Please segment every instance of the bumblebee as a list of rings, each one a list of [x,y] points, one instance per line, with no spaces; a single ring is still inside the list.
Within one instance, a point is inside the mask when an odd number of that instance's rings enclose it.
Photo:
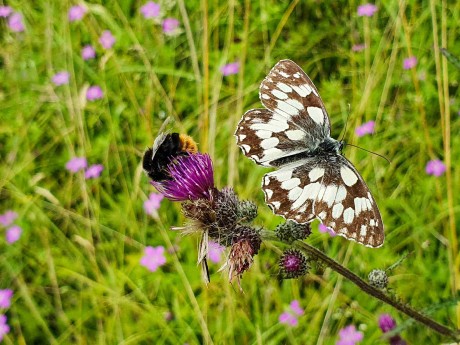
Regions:
[[[196,142],[188,135],[176,133],[161,133],[155,140],[153,146],[145,151],[143,158],[143,168],[146,173],[152,180],[157,182],[165,180],[169,178],[168,174],[166,169],[171,160],[179,156],[197,153],[198,150]]]

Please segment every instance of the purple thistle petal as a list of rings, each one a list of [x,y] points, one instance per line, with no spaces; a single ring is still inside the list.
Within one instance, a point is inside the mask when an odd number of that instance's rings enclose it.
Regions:
[[[173,201],[178,201],[202,199],[210,199],[211,195],[211,191],[214,187],[213,168],[212,162],[209,155],[197,153],[186,156],[182,156],[168,165],[168,172],[172,179],[159,182],[153,181],[150,183],[161,193],[167,198]]]
[[[379,326],[384,333],[388,332],[395,328],[396,326],[396,321],[388,314],[383,314],[379,316],[378,322]]]

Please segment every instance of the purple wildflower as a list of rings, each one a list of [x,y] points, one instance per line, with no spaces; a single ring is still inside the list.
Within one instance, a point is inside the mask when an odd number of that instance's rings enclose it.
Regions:
[[[318,227],[319,231],[322,233],[328,233],[331,237],[335,237],[336,235],[335,231],[331,228],[321,223],[320,223]]]
[[[109,30],[104,30],[99,39],[100,44],[106,49],[110,49],[114,44],[116,40],[115,38]]]
[[[426,172],[428,175],[432,175],[438,177],[442,176],[445,172],[446,171],[446,167],[444,163],[440,160],[439,159],[435,159],[428,162],[426,166]]]
[[[298,300],[294,300],[290,303],[290,307],[293,312],[297,315],[300,316],[304,314],[304,310],[300,307],[300,302]]]
[[[87,179],[98,178],[104,169],[104,166],[101,164],[92,164],[85,172],[85,179]]]
[[[0,6],[0,17],[6,18],[7,17],[13,12],[11,7],[9,6]]]
[[[56,73],[52,78],[52,82],[57,86],[68,84],[70,75],[67,71],[63,71]]]
[[[417,65],[417,58],[415,56],[411,56],[411,57],[404,59],[403,64],[403,68],[406,70],[411,69]]]
[[[74,157],[66,163],[66,164],[65,168],[71,172],[75,173],[86,168],[87,166],[87,161],[85,157]]]
[[[10,209],[3,214],[0,215],[0,224],[6,227],[7,226],[11,225],[18,216],[18,214]]]
[[[80,5],[75,5],[77,6],[73,6],[69,9],[68,16],[69,21],[72,22],[81,20],[84,16],[86,14],[87,10],[86,8]]]
[[[163,246],[159,246],[155,247],[148,246],[145,248],[144,255],[140,260],[140,264],[145,267],[151,272],[155,272],[158,268],[166,263],[166,259],[164,255],[165,249]]]
[[[372,134],[374,133],[375,125],[375,121],[369,121],[356,128],[355,133],[358,137],[361,137],[368,134]]]
[[[7,324],[7,318],[5,315],[1,315],[0,313],[0,342],[1,342],[6,334],[10,332],[10,328]]]
[[[396,321],[388,314],[383,314],[379,316],[378,322],[379,326],[383,333],[386,333],[392,331],[396,326]],[[390,337],[389,341],[390,345],[406,345],[406,342],[400,337],[401,336],[397,334],[391,337]]]
[[[344,328],[339,331],[339,338],[340,338],[336,343],[336,345],[354,345],[362,340],[363,340],[363,333],[356,330],[355,325],[351,325]]]
[[[209,200],[211,196],[211,191],[214,187],[213,168],[212,162],[208,154],[195,153],[190,155],[178,157],[176,161],[168,165],[168,174],[172,179],[158,182],[156,181],[151,181],[152,185],[167,198],[173,201],[195,200],[204,198]]]
[[[93,46],[91,45],[87,45],[82,48],[81,53],[83,60],[87,60],[95,58],[96,54],[96,52]]]
[[[0,290],[0,308],[4,308],[5,309],[10,307],[11,303],[11,299],[13,295],[13,290],[9,289],[3,289],[5,290]]]
[[[283,312],[279,317],[279,321],[280,323],[289,325],[293,327],[297,326],[298,324],[298,320],[295,316],[288,312]]]
[[[86,97],[88,101],[92,101],[97,100],[103,98],[104,94],[101,88],[102,87],[95,85],[97,86],[90,86],[87,91],[86,93]]]
[[[281,314],[279,317],[279,322],[285,324],[292,326],[292,327],[297,326],[298,322],[298,316],[300,316],[304,314],[304,310],[300,307],[300,304],[298,300],[293,300],[290,304],[290,310]]]
[[[238,62],[234,62],[225,65],[220,68],[221,73],[225,76],[233,75],[238,73],[239,71],[240,63]]]
[[[362,5],[358,6],[357,12],[358,16],[363,16],[372,17],[378,9],[374,4],[367,3],[367,4]]]
[[[356,44],[352,46],[352,51],[354,52],[358,52],[363,51],[366,47],[364,43],[360,44]]]
[[[153,215],[155,211],[159,209],[161,204],[161,202],[164,197],[162,194],[152,193],[150,193],[149,198],[149,199],[144,202],[143,206],[146,213],[150,215]]]
[[[209,241],[208,244],[208,255],[207,255],[211,262],[215,263],[219,263],[221,259],[221,254],[224,252],[225,248],[225,247],[213,241]]]
[[[394,319],[388,314],[381,314],[378,320],[379,326],[384,333],[388,332],[395,328],[396,327],[396,323]]]
[[[10,244],[14,243],[14,242],[18,241],[21,235],[22,231],[21,227],[20,227],[16,225],[12,225],[6,232],[6,241]]]
[[[140,8],[140,10],[142,14],[146,19],[158,17],[160,12],[160,5],[152,1],[148,1],[145,5]]]
[[[167,18],[165,19],[164,19],[162,24],[163,32],[166,34],[171,34],[169,35],[176,33],[177,30],[179,26],[179,22],[177,19],[173,18]]]
[[[24,26],[22,14],[18,13],[12,13],[8,20],[8,25],[10,29],[14,32],[21,32],[25,30],[25,26]]]

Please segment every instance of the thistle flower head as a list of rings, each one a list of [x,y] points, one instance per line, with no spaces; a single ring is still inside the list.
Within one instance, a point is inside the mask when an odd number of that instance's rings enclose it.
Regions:
[[[388,283],[388,277],[385,271],[383,270],[378,269],[374,269],[369,273],[368,278],[370,285],[379,289],[383,289],[387,287]]]
[[[311,227],[309,223],[304,224],[300,224],[293,221],[289,221],[280,224],[276,227],[275,232],[276,236],[281,240],[287,243],[291,243],[297,240],[303,240],[307,238],[311,233]]]
[[[309,268],[308,261],[307,257],[300,251],[296,249],[291,248],[284,251],[281,257],[279,262],[281,278],[286,279],[290,279],[299,277],[303,275],[307,272]]]
[[[153,186],[167,198],[173,201],[179,201],[205,199],[210,199],[214,188],[213,169],[212,162],[208,154],[197,153],[192,155],[180,156],[168,165],[167,171],[171,179],[158,182],[156,181],[150,181]]]
[[[253,202],[249,201],[242,201],[238,203],[237,208],[237,216],[240,221],[248,223],[255,219],[257,217],[258,211],[257,205]]]
[[[236,277],[239,284],[242,274],[249,269],[253,262],[253,258],[259,251],[262,241],[259,232],[253,228],[248,226],[238,226],[234,233],[233,244],[232,244],[228,259],[226,263],[222,268],[228,266],[229,270],[229,281]]]

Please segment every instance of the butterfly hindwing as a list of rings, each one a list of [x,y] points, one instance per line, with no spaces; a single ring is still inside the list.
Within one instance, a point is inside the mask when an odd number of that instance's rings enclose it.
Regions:
[[[377,205],[363,179],[349,161],[338,155],[323,157],[311,157],[294,162],[264,176],[262,187],[264,191],[266,201],[274,213],[301,223],[309,222],[316,218],[320,219],[322,223],[331,228],[339,235],[372,247],[379,247],[384,242],[383,223]]]

